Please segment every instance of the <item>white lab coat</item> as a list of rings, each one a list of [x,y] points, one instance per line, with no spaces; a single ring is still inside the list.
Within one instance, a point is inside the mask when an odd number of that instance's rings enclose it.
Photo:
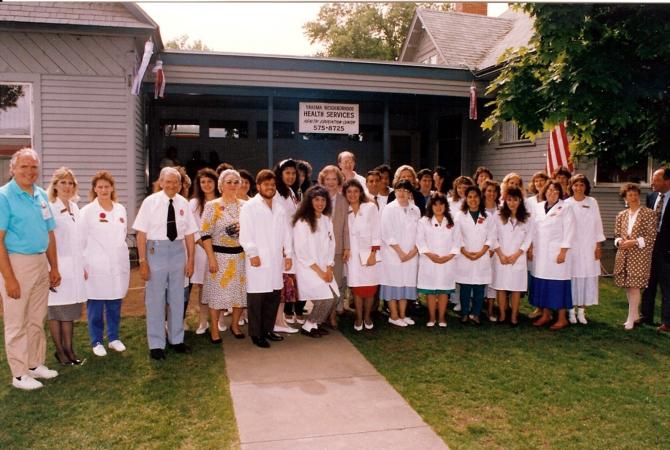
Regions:
[[[195,245],[194,262],[194,270],[189,283],[196,284],[203,284],[205,273],[208,273],[208,265],[206,252],[202,246],[198,244]],[[198,210],[198,200],[195,198],[189,200],[189,209],[196,223],[198,230],[201,230],[202,222],[202,210]],[[199,233],[198,231],[194,237],[195,241],[199,239]]]
[[[332,299],[334,294],[339,296],[339,290],[334,277],[330,283],[326,283],[310,266],[316,264],[321,270],[326,271],[329,266],[334,267],[335,243],[332,222],[329,217],[322,215],[317,221],[316,231],[312,232],[308,223],[302,219],[294,225],[294,250],[296,257],[296,276],[299,288],[298,292],[300,301],[313,300],[321,300]]]
[[[347,278],[348,286],[352,287],[375,286],[379,284],[379,273],[382,261],[372,266],[363,265],[360,260],[364,258],[363,262],[365,264],[373,246],[381,247],[381,241],[380,213],[373,202],[361,203],[358,214],[355,214],[350,206],[349,211],[347,216],[350,241],[350,256],[348,264],[348,271]]]
[[[600,261],[595,259],[595,252],[596,244],[605,240],[601,216],[597,201],[592,197],[587,196],[583,201],[577,201],[572,197],[564,201],[566,205],[570,205],[574,214],[576,230],[574,245],[568,253],[573,278],[583,278],[598,277],[601,273]]]
[[[488,215],[484,218],[481,214],[475,224],[469,212],[461,212],[454,215],[455,219],[458,223],[458,228],[461,234],[461,245],[466,251],[473,252],[479,252],[486,245],[493,250],[495,243],[495,229],[494,218]],[[473,261],[463,255],[457,259],[457,265],[456,280],[459,284],[482,285],[489,284],[492,280],[492,269],[491,258],[487,251],[483,256],[478,259]]]
[[[60,199],[56,198],[55,202],[50,202],[50,207],[56,223],[55,234],[59,271],[61,275],[61,284],[56,288],[56,292],[49,291],[48,306],[68,305],[85,302],[87,298],[84,274],[84,262],[83,258],[84,236],[79,208],[74,202],[69,201],[69,213]]]
[[[88,276],[86,283],[88,299],[105,300],[123,299],[128,292],[130,269],[129,252],[126,242],[127,228],[127,218],[125,206],[115,202],[111,211],[105,211],[96,199],[81,209],[82,222],[84,226],[85,234],[84,260]]]
[[[284,198],[277,192],[274,197],[273,204],[278,203],[284,208],[289,226],[289,231],[291,239],[293,239],[293,227],[289,225],[292,223],[293,217],[296,211],[298,206],[297,197],[291,197],[291,196]],[[291,274],[296,274],[296,269],[294,264],[288,271],[284,271],[284,273]]]
[[[284,257],[291,258],[293,253],[289,222],[284,209],[278,202],[273,201],[271,209],[266,203],[262,195],[258,194],[243,205],[240,212],[240,228],[239,241],[245,252],[246,287],[248,293],[264,293],[282,289],[283,285]],[[252,267],[249,259],[259,255],[262,264],[258,267]]]
[[[537,204],[533,214],[535,224],[533,242],[534,277],[549,280],[570,280],[572,275],[569,251],[564,263],[558,264],[556,260],[561,248],[572,248],[575,238],[574,213],[571,207],[560,199],[546,214],[544,208],[546,202],[541,202]]]
[[[456,262],[460,256],[460,233],[456,222],[449,226],[446,217],[442,219],[442,223],[438,223],[435,218],[422,217],[418,224],[416,244],[420,255],[417,282],[417,287],[421,289],[440,290],[455,290],[455,282]],[[436,264],[426,256],[426,253],[434,253],[441,257],[451,254],[456,256],[444,264]]]
[[[419,208],[415,205],[410,203],[407,207],[401,207],[395,199],[383,208],[381,218],[381,229],[382,245],[381,254],[382,258],[380,284],[395,287],[416,287],[418,266],[418,257],[414,256],[410,261],[401,262],[399,256],[390,246],[398,244],[405,253],[411,251],[416,243],[417,225],[421,216]]]
[[[498,212],[495,217],[496,235],[496,248],[500,248],[502,253],[509,256],[521,249],[524,253],[518,258],[514,264],[509,264],[503,265],[496,252],[493,257],[493,280],[491,284],[491,289],[519,292],[523,292],[527,291],[528,278],[527,273],[527,258],[526,253],[532,242],[533,236],[533,218],[527,217],[525,222],[519,222],[510,218],[505,224]]]

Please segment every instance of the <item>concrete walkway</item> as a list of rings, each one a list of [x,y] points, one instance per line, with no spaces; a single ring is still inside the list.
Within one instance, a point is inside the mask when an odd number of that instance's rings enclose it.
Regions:
[[[261,349],[253,346],[249,339],[236,340],[228,333],[224,334],[224,352],[242,450],[277,449],[447,449],[446,445],[435,433],[347,339],[337,332],[332,333],[320,339],[313,339],[298,334],[289,336],[269,349]]]

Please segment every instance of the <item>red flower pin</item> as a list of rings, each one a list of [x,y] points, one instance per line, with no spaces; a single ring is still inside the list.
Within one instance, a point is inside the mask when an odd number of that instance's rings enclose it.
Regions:
[[[182,209],[180,209],[180,215],[183,216],[184,214],[184,210]]]
[[[454,225],[452,224],[448,224],[447,227],[449,229],[453,228]]]
[[[484,222],[484,218],[479,218],[477,222],[479,224],[485,223]]]
[[[125,221],[123,217],[122,217],[119,219],[121,223],[125,223]]]
[[[99,219],[104,219],[106,218],[106,214],[103,212],[101,212],[99,216],[101,218]]]

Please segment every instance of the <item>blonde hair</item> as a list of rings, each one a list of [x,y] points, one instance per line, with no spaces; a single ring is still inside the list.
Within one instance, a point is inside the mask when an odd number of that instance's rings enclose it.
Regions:
[[[318,184],[324,186],[324,181],[326,176],[330,173],[335,173],[338,180],[338,186],[342,186],[344,182],[344,176],[341,171],[337,166],[333,165],[327,165],[319,172],[318,179]]]
[[[106,171],[99,171],[92,177],[91,184],[91,188],[89,192],[89,200],[92,201],[97,198],[97,194],[94,190],[98,181],[103,180],[109,182],[113,190],[110,197],[113,202],[116,202],[117,198],[117,194],[115,188],[115,182],[113,177],[110,172]]]
[[[51,181],[47,190],[48,197],[51,202],[55,201],[57,197],[57,186],[56,186],[59,181],[67,178],[71,178],[74,184],[74,192],[73,199],[75,199],[77,194],[78,184],[75,176],[72,170],[66,167],[61,167],[53,173]]]
[[[415,171],[413,167],[409,165],[402,165],[396,169],[393,180],[392,185],[394,185],[399,181],[400,175],[401,175],[403,171],[410,171],[413,177],[413,180],[409,180],[414,188],[417,180],[417,176]]]
[[[522,191],[522,193],[526,194],[523,190],[523,181],[521,177],[521,176],[516,173],[512,172],[513,173],[508,173],[503,179],[501,186],[502,195],[505,196],[507,191],[509,182],[514,179],[518,180],[518,186]]]

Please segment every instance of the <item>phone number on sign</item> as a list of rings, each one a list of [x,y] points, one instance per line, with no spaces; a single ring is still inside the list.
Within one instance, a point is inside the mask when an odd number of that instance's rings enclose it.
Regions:
[[[343,132],[345,131],[345,127],[340,125],[312,125],[313,131],[319,131],[338,132]]]

